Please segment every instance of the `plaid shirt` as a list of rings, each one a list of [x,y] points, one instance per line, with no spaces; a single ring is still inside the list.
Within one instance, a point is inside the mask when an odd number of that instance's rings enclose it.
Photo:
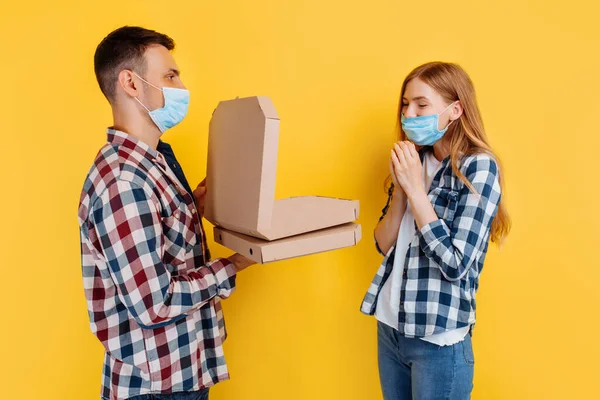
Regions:
[[[491,224],[496,214],[501,196],[496,162],[488,155],[481,154],[467,156],[462,159],[460,169],[479,194],[473,193],[453,172],[449,158],[445,159],[433,180],[428,196],[439,219],[418,229],[408,248],[398,250],[405,251],[404,274],[401,289],[398,331],[408,337],[423,337],[475,324],[476,293],[488,246]],[[362,302],[361,312],[371,316],[375,313],[378,295],[392,271],[396,249],[392,246],[385,257]],[[393,185],[388,192],[389,197],[380,220],[384,217],[390,205],[393,189]],[[427,149],[420,151],[422,161]]]
[[[199,390],[229,378],[221,344],[226,335],[220,298],[227,298],[235,288],[235,268],[226,258],[208,262],[208,251],[204,231],[193,198],[169,168],[162,154],[126,133],[108,129],[108,142],[99,152],[83,186],[78,213],[81,241],[83,279],[92,331],[105,347],[102,398],[111,400],[124,399],[142,394]]]

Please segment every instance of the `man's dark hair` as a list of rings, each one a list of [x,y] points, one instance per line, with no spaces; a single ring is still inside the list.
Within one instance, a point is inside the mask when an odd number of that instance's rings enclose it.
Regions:
[[[118,79],[118,74],[124,69],[128,69],[136,71],[140,75],[145,73],[146,65],[144,54],[147,48],[152,45],[161,45],[169,50],[173,50],[175,46],[174,41],[168,36],[154,31],[139,27],[124,26],[112,32],[102,40],[96,49],[94,57],[94,67],[97,80],[102,91],[111,104],[115,97],[116,86]]]

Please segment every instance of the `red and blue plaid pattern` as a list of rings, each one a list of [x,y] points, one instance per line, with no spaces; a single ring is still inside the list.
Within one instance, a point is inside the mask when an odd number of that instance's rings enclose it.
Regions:
[[[405,252],[406,256],[404,265],[405,275],[401,289],[398,331],[408,337],[423,337],[455,329],[474,325],[476,305],[475,297],[488,246],[492,221],[496,215],[501,197],[498,168],[494,159],[486,154],[464,156],[461,161],[461,171],[477,192],[473,193],[453,172],[449,158],[445,159],[433,180],[428,196],[439,219],[418,229],[408,249],[397,249],[393,246],[385,257],[362,302],[361,312],[373,316],[377,303],[377,298],[385,282],[392,272],[396,251]],[[384,217],[389,207],[394,187],[389,190],[389,197],[380,220]],[[420,152],[423,161],[426,149]]]
[[[208,251],[201,219],[196,210],[193,198],[169,168],[162,154],[126,133],[108,129],[108,142],[99,152],[84,184],[80,200],[78,217],[80,229],[84,288],[92,330],[106,349],[101,395],[103,399],[118,400],[149,393],[165,393],[198,390],[229,378],[222,347],[226,334],[220,299],[229,297],[235,288],[235,267],[226,259],[207,260]]]

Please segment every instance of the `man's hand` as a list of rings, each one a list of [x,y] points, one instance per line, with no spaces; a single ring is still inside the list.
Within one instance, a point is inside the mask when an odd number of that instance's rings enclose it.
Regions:
[[[206,195],[206,178],[201,182],[199,183],[197,187],[193,192],[194,197],[195,197],[198,210],[201,219],[204,215],[204,211]]]
[[[237,253],[227,258],[234,264],[237,271],[238,272],[240,272],[246,268],[257,263],[252,260],[251,260],[240,254]]]

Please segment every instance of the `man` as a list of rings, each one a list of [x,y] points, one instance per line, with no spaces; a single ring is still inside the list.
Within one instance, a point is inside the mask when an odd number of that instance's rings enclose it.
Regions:
[[[174,41],[166,35],[138,27],[123,27],[111,33],[98,45],[95,55],[95,72],[100,88],[112,107],[114,123],[108,130],[108,143],[101,148],[84,183],[78,213],[80,228],[84,285],[92,331],[105,347],[102,398],[109,400],[133,399],[137,400],[156,399],[198,400],[208,398],[208,388],[229,377],[221,346],[226,335],[220,299],[228,298],[234,289],[236,274],[253,263],[239,254],[211,261],[201,220],[205,190],[202,182],[193,193],[170,146],[159,139],[166,130],[178,123],[186,116],[189,95],[180,78],[179,71],[170,51],[174,48]]]

